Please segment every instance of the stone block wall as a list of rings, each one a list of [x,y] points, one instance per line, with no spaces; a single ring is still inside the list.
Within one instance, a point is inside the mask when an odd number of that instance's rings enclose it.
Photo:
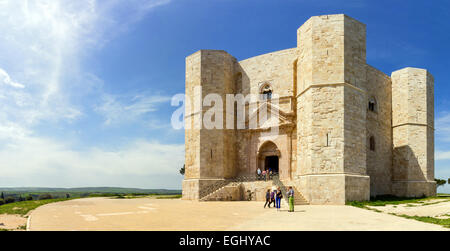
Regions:
[[[370,177],[370,186],[371,196],[384,195],[392,194],[391,188],[392,180],[392,85],[390,77],[367,64],[367,86],[366,84],[367,96],[366,104],[367,112],[367,119],[366,126],[367,130],[366,145],[366,158],[367,172]],[[374,111],[368,110],[368,100],[375,101]],[[373,137],[375,142],[375,150],[370,150],[370,137]]]
[[[186,187],[185,198],[198,198],[200,190],[214,182],[228,178],[234,177],[236,168],[235,167],[235,130],[211,129],[205,128],[201,120],[212,106],[203,105],[203,98],[210,94],[218,94],[224,100],[226,100],[226,94],[235,93],[235,70],[236,59],[224,51],[214,50],[201,50],[186,58],[186,97],[195,97],[200,103],[202,110],[189,110],[186,106],[186,122],[196,126],[186,129],[186,167],[185,179],[183,183],[183,191]],[[223,103],[219,104],[213,104],[211,105],[222,107],[222,114],[226,113],[226,107]],[[195,87],[201,86],[201,93],[195,93]],[[226,119],[223,118],[223,128],[226,128]],[[194,105],[195,101],[190,101]]]
[[[434,87],[433,78],[426,70],[415,68],[406,68],[392,73],[392,98],[393,140],[393,194],[400,196],[410,196],[435,195],[434,168],[434,96],[433,91]]]
[[[365,148],[366,132],[365,87],[366,81],[365,60],[365,26],[357,21],[344,15],[324,15],[310,18],[298,31],[298,39],[299,57],[298,61],[297,122],[297,149],[301,149],[297,152],[297,178],[299,182],[298,186],[306,192],[305,197],[313,204],[341,204],[346,202],[346,184],[365,183],[370,179],[366,174],[366,153]],[[350,197],[354,199],[365,200],[369,198],[369,186],[362,186],[363,191],[357,194],[359,198],[353,193]],[[347,175],[352,175],[352,179],[347,179]],[[361,181],[357,182],[358,177]]]

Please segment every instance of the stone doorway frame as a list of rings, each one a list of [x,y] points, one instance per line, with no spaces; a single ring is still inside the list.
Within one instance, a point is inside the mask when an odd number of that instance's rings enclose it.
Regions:
[[[272,141],[268,140],[261,145],[257,153],[257,168],[260,168],[262,172],[265,168],[265,161],[266,157],[275,156],[279,157],[278,158],[278,166],[280,171],[280,166],[281,152],[276,144]]]

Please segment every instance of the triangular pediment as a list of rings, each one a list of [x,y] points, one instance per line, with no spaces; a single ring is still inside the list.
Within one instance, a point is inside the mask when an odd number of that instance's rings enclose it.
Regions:
[[[286,126],[293,126],[294,124],[293,119],[293,115],[282,111],[279,107],[275,105],[270,102],[262,102],[258,103],[256,108],[252,113],[249,107],[249,115],[246,120],[246,128],[253,129],[266,129],[277,126],[279,127]],[[250,128],[251,121],[258,121],[257,126]],[[268,114],[265,120],[264,118],[264,113]],[[256,119],[258,118],[265,121],[259,121]]]

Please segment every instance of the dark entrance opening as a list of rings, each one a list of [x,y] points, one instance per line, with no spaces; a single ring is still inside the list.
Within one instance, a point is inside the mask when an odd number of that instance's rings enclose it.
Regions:
[[[270,168],[274,174],[278,173],[279,171],[279,157],[277,156],[267,156],[265,159],[265,170],[268,171],[269,171]]]

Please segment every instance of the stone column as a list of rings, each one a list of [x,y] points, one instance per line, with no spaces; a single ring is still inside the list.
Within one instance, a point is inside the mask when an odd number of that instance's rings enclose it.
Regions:
[[[410,68],[405,68],[392,73],[392,98],[393,154],[393,195],[405,197],[434,196],[436,193],[436,185],[434,181],[434,81],[432,76],[426,69]]]
[[[368,200],[370,195],[370,181],[366,173],[366,93],[365,89],[366,79],[366,36],[365,25],[344,15],[327,15],[311,17],[298,31],[298,42],[299,54],[298,65],[297,112],[297,169],[294,178],[298,187],[311,204],[342,204],[350,200]]]
[[[216,50],[201,50],[186,58],[186,99],[195,97],[195,101],[202,104],[203,98],[209,94],[217,94],[222,98],[223,118],[223,129],[206,129],[201,119],[210,107],[203,107],[202,112],[186,109],[186,123],[190,124],[192,128],[186,128],[185,136],[186,158],[186,169],[185,178],[183,182],[183,199],[199,200],[202,189],[208,186],[235,175],[235,130],[226,130],[226,94],[231,94],[235,92],[234,70],[236,59],[224,51]],[[201,86],[201,92],[196,93],[195,89]]]

